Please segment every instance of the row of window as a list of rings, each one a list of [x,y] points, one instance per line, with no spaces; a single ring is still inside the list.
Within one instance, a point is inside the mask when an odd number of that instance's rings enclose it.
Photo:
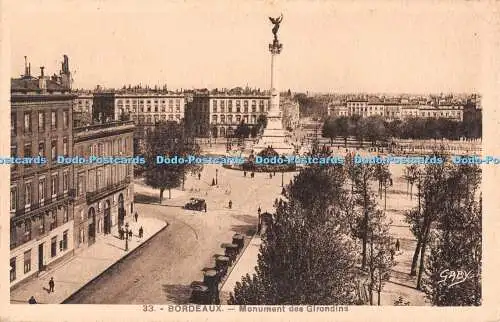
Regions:
[[[50,176],[50,180],[49,182],[45,176],[39,176],[37,184],[31,180],[24,181],[24,208],[29,207],[35,203],[43,204],[45,200],[56,196],[60,193],[59,182],[59,174],[55,173]],[[15,212],[22,201],[18,199],[19,195],[17,190],[21,187],[16,186],[12,186],[10,192],[10,210]],[[63,174],[62,191],[66,193],[69,188],[69,172],[65,171]],[[47,194],[48,189],[50,189],[50,195]],[[35,190],[37,194],[35,197]],[[50,187],[48,185],[50,181]]]
[[[227,123],[232,123],[234,122],[239,124],[243,119],[244,121],[245,123],[249,123],[249,117],[250,116],[246,115],[242,117],[241,115],[235,115],[234,119],[232,115],[227,115]],[[219,120],[220,120],[220,123],[226,123],[226,116],[224,115],[220,115],[220,119],[219,119],[218,115],[213,115],[212,118],[212,123],[218,124]],[[250,124],[255,124],[257,120],[257,116],[255,115],[251,115],[250,118]]]
[[[218,111],[217,107],[214,106],[213,108],[213,112],[215,113],[219,112],[224,114],[225,110],[224,106],[221,106]],[[264,106],[262,105],[260,106],[259,107],[259,112],[264,112]],[[237,113],[241,113],[241,110],[239,106],[237,106],[235,112]],[[227,110],[228,113],[232,113],[233,111],[232,107],[228,107]],[[251,111],[252,112],[257,112],[257,110],[255,106],[252,106]],[[243,113],[248,113],[248,107],[244,107],[243,109]]]
[[[86,192],[91,192],[99,190],[116,183],[122,182],[130,173],[131,166],[126,164],[116,164],[112,165],[108,165],[94,169],[88,171],[88,176],[83,172],[78,173],[77,182],[77,195],[82,196]]]
[[[32,142],[28,142],[24,143],[23,153],[22,157],[34,157],[35,156],[45,157],[50,160],[55,161],[58,155],[58,139],[52,139],[50,147],[50,155],[48,155],[46,148],[46,141],[39,141],[37,151],[34,151]],[[69,145],[68,138],[64,137],[63,140],[62,151],[62,155],[67,156],[69,155]],[[16,144],[11,144],[11,157],[21,157],[18,152],[18,148]],[[28,163],[24,166],[30,166]]]
[[[140,101],[139,99],[139,104],[142,105],[146,102],[146,104],[151,104],[153,101],[155,105],[156,103],[157,105],[160,101],[162,105],[166,105],[166,100],[161,100],[161,101],[154,99],[156,100],[146,100],[146,101],[141,99]],[[128,105],[128,104],[132,103],[132,105],[137,105],[138,100],[132,100],[126,99],[128,100],[122,100],[120,99],[116,101],[118,106],[123,105],[124,103]],[[173,99],[169,99],[168,102],[168,106],[172,107],[174,103],[174,101]],[[181,102],[181,100],[179,99],[175,99],[175,104],[176,106],[180,106]]]
[[[75,151],[76,155],[81,156],[116,156],[129,153],[128,148],[131,148],[131,142],[129,142],[130,138],[119,138],[100,143],[96,143],[87,145],[79,145],[75,146]]]
[[[31,267],[32,249],[31,249],[24,252],[23,257],[23,269],[25,275],[31,271]],[[16,280],[17,276],[16,275],[17,269],[16,264],[18,258],[14,257],[10,259],[10,283]],[[62,252],[66,251],[68,248],[68,230],[63,232],[63,237],[59,244],[59,251]],[[57,257],[57,235],[51,239],[51,248],[50,254],[51,258]]]
[[[162,115],[146,116],[142,116],[142,115],[138,117],[136,115],[132,115],[132,119],[134,122],[138,122],[140,124],[146,123],[148,124],[152,124],[154,119],[154,123],[156,123],[160,121],[164,121],[168,120],[166,115]],[[175,120],[179,122],[181,118],[180,114],[175,114]],[[174,119],[174,115],[169,114],[171,115],[168,115],[168,119],[169,121],[173,121]]]
[[[155,109],[153,111],[149,105],[146,109],[145,111],[145,108],[141,106],[139,109],[139,112],[142,113],[146,112],[151,113],[155,112],[156,113],[160,112],[157,105],[153,108]],[[133,107],[131,110],[130,107],[126,106],[126,108],[124,109],[120,107],[120,110],[122,114],[125,110],[128,113],[136,113],[137,111],[136,107]],[[180,113],[181,111],[180,107],[178,105],[175,110],[176,113]],[[173,107],[169,107],[168,112],[170,113],[174,113]],[[167,112],[166,109],[166,107],[162,106],[161,108],[161,112]]]
[[[213,100],[212,103],[213,108],[217,108],[218,105],[219,107],[224,108],[227,101],[227,107],[229,107],[229,108],[233,106],[233,100]],[[235,100],[235,105],[238,109],[241,105],[241,100]],[[243,106],[247,108],[248,108],[249,104],[249,100],[243,100]],[[266,101],[268,100],[259,100],[259,106],[264,106]],[[256,100],[252,100],[251,102],[251,106],[254,107],[257,105]]]
[[[40,112],[25,112],[23,122],[23,133],[30,134],[34,131],[32,130],[37,128],[39,132],[45,132],[47,129],[47,119],[46,121],[47,113],[44,111]],[[50,129],[57,129],[58,123],[57,111],[50,111]],[[13,134],[17,134],[17,113],[11,113],[11,131]],[[67,129],[69,125],[69,110],[64,110],[62,114],[63,129]]]

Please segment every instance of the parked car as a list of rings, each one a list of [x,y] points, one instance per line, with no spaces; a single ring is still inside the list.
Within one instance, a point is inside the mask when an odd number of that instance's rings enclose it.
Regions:
[[[184,209],[201,211],[205,211],[204,210],[206,206],[206,202],[204,199],[196,198],[191,198],[188,203],[184,206]]]

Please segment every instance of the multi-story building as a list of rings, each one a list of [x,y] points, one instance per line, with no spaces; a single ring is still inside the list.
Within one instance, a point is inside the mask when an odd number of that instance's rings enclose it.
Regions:
[[[94,98],[92,92],[80,92],[76,93],[77,97],[74,101],[73,110],[73,122],[75,127],[79,127],[91,124],[92,122],[93,106],[93,102]]]
[[[368,101],[363,99],[361,100],[348,100],[346,103],[347,110],[349,116],[357,115],[365,117],[367,116],[368,112],[367,105],[368,107]]]
[[[411,104],[408,104],[400,106],[400,116],[403,120],[404,119],[415,117],[418,117],[419,110],[419,106],[417,105]]]
[[[463,106],[454,104],[441,104],[436,106],[428,105],[418,106],[418,116],[424,118],[445,118],[454,120],[459,121],[463,121]]]
[[[172,121],[181,122],[184,118],[187,101],[183,93],[163,92],[151,92],[147,93],[124,93],[116,94],[114,98],[115,108],[115,120],[131,119],[138,125],[151,125],[163,121]]]
[[[270,107],[270,97],[269,93],[255,90],[245,90],[237,88],[229,91],[208,90],[195,92],[186,112],[186,122],[191,125],[195,135],[201,137],[224,137],[231,136],[238,125],[242,122],[251,125],[257,124],[257,120],[260,114],[265,115]]]
[[[41,164],[12,164],[11,169],[10,204],[10,285],[14,286],[23,280],[33,276],[73,253],[73,241],[72,174],[72,165],[57,164],[57,156],[72,156],[72,109],[75,96],[71,94],[71,77],[67,56],[65,55],[60,74],[49,77],[45,76],[43,66],[39,78],[31,76],[30,64],[25,66],[25,72],[22,78],[11,79],[11,157],[36,158]]]
[[[75,199],[74,204],[74,244],[77,251],[93,244],[97,238],[110,233],[113,226],[123,224],[125,215],[133,213],[133,188],[131,181],[133,174],[132,164],[95,164],[74,164]],[[73,130],[75,155],[87,158],[91,156],[100,157],[106,156],[121,157],[133,157],[133,141],[134,125],[132,121],[116,121],[107,123],[78,127]]]

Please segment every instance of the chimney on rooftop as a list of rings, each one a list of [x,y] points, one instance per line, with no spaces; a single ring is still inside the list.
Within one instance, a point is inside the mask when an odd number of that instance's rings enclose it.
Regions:
[[[24,56],[25,64],[25,70],[24,75],[26,78],[29,74],[28,66],[27,61],[27,56]]]
[[[44,76],[44,67],[42,66],[40,67],[41,75],[39,78],[39,87],[42,93],[46,92],[47,88],[47,84],[46,80]]]

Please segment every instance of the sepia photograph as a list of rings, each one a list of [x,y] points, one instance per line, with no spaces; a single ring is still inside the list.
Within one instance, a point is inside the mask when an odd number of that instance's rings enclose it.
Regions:
[[[496,126],[491,90],[498,86],[494,34],[499,31],[498,3],[485,1],[444,2],[352,1],[78,1],[48,0],[2,3],[2,74],[5,120],[1,140],[6,147],[0,161],[5,174],[2,215],[2,257],[10,280],[3,285],[8,320],[17,321],[13,312],[34,312],[44,303],[71,310],[86,305],[128,305],[136,313],[155,312],[157,319],[167,320],[170,314],[199,312],[253,316],[248,313],[298,313],[293,318],[308,319],[307,313],[319,313],[331,320],[369,306],[377,312],[394,307],[432,311],[438,308],[482,307],[485,303],[483,268],[484,231],[494,227],[483,224],[483,206],[498,199],[492,174],[500,164],[500,151],[494,142]]]

